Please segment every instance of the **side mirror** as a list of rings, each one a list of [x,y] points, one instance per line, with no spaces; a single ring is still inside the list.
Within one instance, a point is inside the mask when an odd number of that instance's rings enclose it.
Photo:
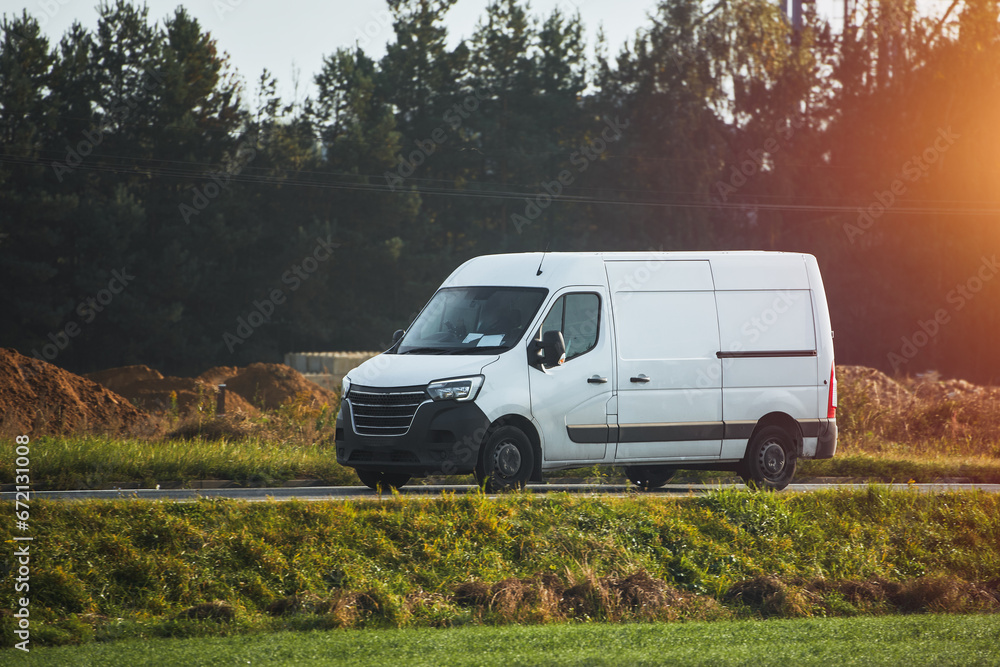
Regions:
[[[543,352],[543,363],[547,366],[551,367],[562,364],[565,360],[566,347],[563,335],[561,331],[546,331],[543,336],[542,346]]]
[[[548,331],[543,334],[542,340],[534,339],[529,349],[529,363],[534,366],[539,367],[543,366],[552,367],[563,364],[566,350],[564,339],[561,331]]]
[[[406,330],[401,329],[397,329],[392,336],[392,346],[399,342],[399,341],[403,336]]]

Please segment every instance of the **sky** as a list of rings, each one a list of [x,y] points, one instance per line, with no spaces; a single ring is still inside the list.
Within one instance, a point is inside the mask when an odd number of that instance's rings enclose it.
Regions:
[[[377,58],[384,54],[386,42],[392,38],[392,24],[385,0],[283,0],[279,3],[252,0],[147,0],[150,20],[163,21],[181,3],[216,40],[220,49],[229,53],[237,70],[249,84],[247,92],[252,94],[259,74],[266,67],[277,76],[283,100],[300,99],[313,92],[312,78],[320,71],[324,57],[339,48],[360,44],[366,53]],[[588,34],[588,46],[593,47],[599,25],[603,25],[612,54],[642,26],[648,23],[647,13],[657,5],[654,0],[530,0],[531,15],[546,17],[557,7],[570,14],[579,10]],[[38,19],[46,34],[54,44],[76,20],[91,30],[96,26],[96,0],[0,0],[0,12],[19,15],[23,9]],[[486,5],[486,0],[459,0],[447,16],[451,45],[471,36]],[[297,94],[294,84],[296,77],[299,81]]]
[[[384,0],[270,0],[146,0],[151,21],[163,21],[181,3],[217,41],[220,50],[228,52],[235,68],[247,83],[246,93],[252,97],[260,72],[266,68],[278,77],[280,95],[286,101],[301,101],[313,92],[312,78],[320,71],[324,57],[339,48],[358,44],[371,56],[377,58],[384,54],[386,42],[392,38],[391,18]],[[599,28],[603,27],[610,55],[617,54],[621,46],[649,23],[648,15],[655,9],[658,0],[530,0],[530,15],[540,18],[547,17],[557,6],[569,15],[579,11],[587,32],[588,47],[592,51]],[[96,25],[98,0],[0,0],[0,13],[17,16],[24,10],[38,19],[52,43],[56,43],[75,21],[92,30]],[[446,18],[451,46],[471,36],[488,0],[458,0]],[[818,0],[818,10],[836,25],[841,21],[842,0]],[[920,0],[917,6],[936,5],[948,0]]]

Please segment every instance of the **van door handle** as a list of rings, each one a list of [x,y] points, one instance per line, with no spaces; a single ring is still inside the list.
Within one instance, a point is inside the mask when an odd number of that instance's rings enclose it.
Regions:
[[[599,376],[595,374],[595,375],[587,379],[587,382],[593,384],[603,384],[608,382],[608,378]]]
[[[630,378],[630,382],[637,383],[648,383],[652,379],[648,377],[644,374],[640,374],[637,376]]]

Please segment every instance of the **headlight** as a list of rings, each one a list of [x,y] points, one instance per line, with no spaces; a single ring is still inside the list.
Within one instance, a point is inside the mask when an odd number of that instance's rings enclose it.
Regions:
[[[348,376],[345,375],[342,380],[342,384],[341,399],[345,398],[349,390],[350,390],[351,382]]]
[[[484,376],[480,375],[471,377],[431,382],[426,389],[432,400],[445,400],[468,401],[475,399],[484,381]]]

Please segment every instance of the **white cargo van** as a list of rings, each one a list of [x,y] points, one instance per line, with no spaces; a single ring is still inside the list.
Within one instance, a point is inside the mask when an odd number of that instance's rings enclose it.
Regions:
[[[336,433],[337,458],[372,488],[404,485],[413,475],[473,473],[490,491],[521,487],[548,471],[601,464],[623,466],[630,481],[646,489],[662,486],[677,469],[735,470],[753,487],[781,489],[792,479],[798,458],[830,458],[835,454],[837,435],[833,337],[826,298],[816,259],[808,254],[758,252],[620,252],[616,253],[537,253],[485,255],[462,264],[442,285],[406,331],[396,331],[391,348],[347,374]]]

